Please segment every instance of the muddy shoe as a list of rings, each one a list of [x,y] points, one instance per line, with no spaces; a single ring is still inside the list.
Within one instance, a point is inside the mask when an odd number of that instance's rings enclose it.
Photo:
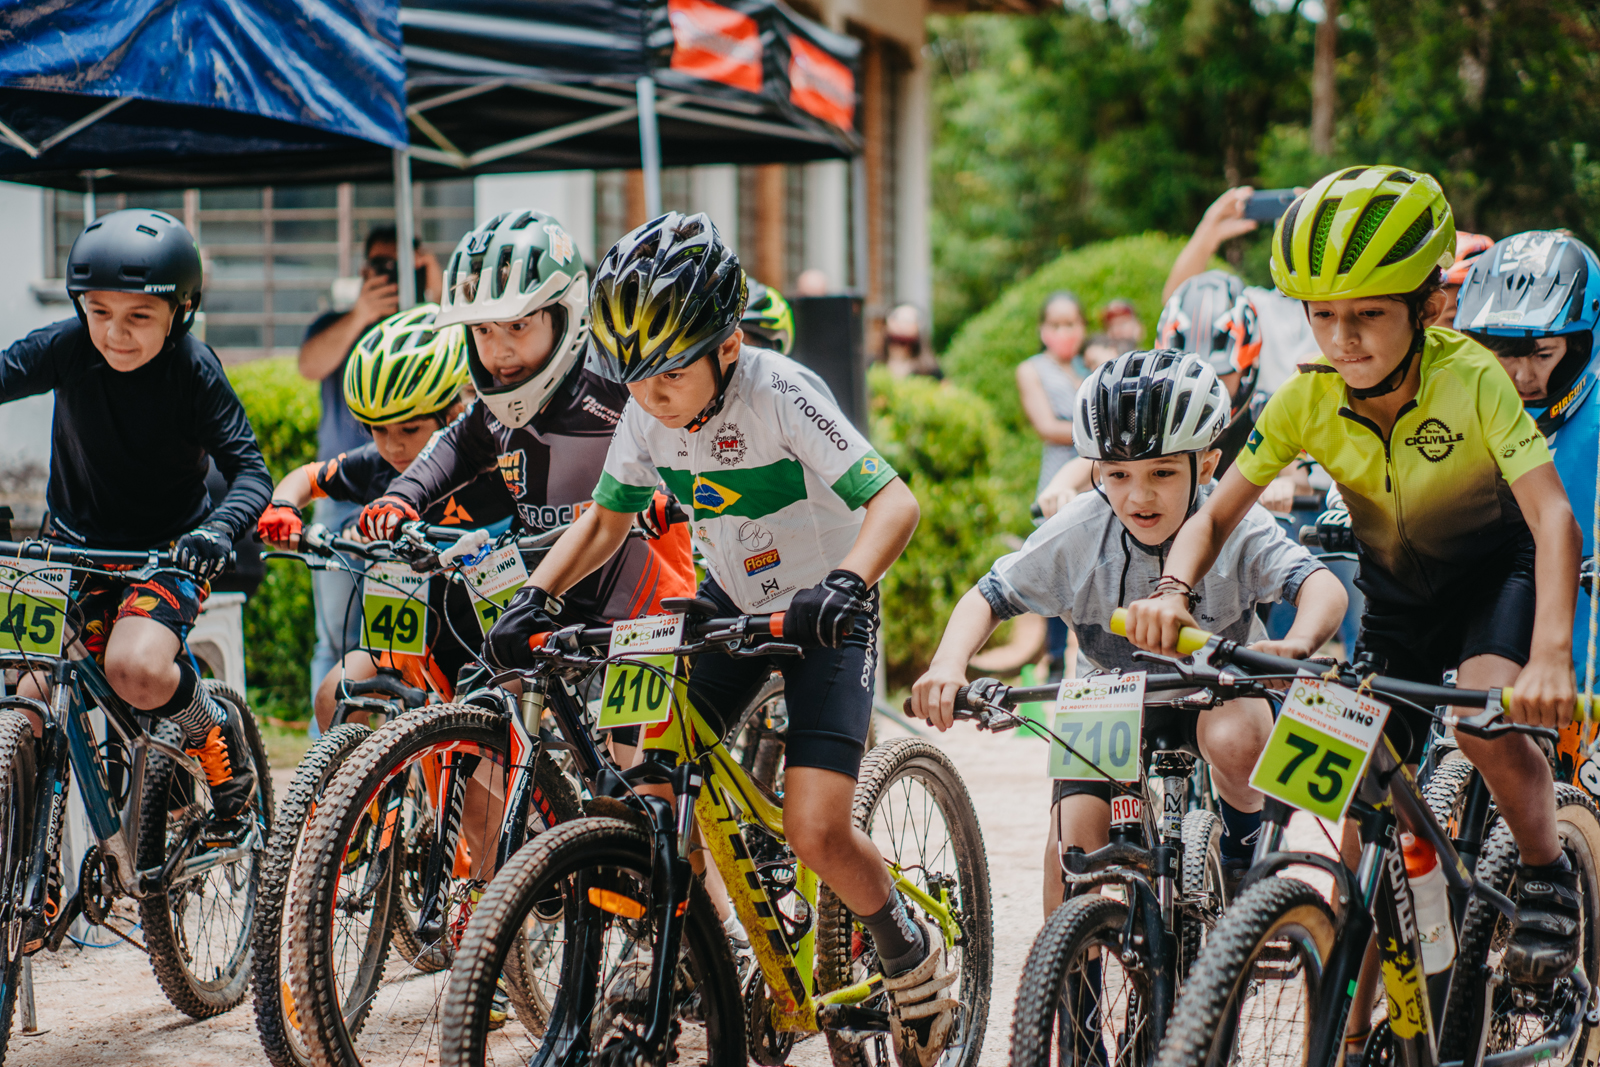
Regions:
[[[506,984],[506,980],[503,976],[497,979],[495,990],[491,1000],[488,1029],[494,1031],[503,1028],[512,1014],[512,1007]]]
[[[942,935],[936,925],[924,923],[925,938],[930,950],[922,962],[908,971],[884,978],[884,987],[890,994],[891,1028],[903,1063],[909,1061],[932,1067],[940,1058],[954,1025],[954,1014],[961,1007],[958,1001],[940,994],[955,982],[959,975],[949,969]]]
[[[186,753],[199,761],[209,783],[213,804],[213,820],[218,823],[229,823],[244,813],[256,792],[256,777],[239,713],[230,710],[224,725],[212,727],[201,743],[189,742],[185,747]]]
[[[1517,906],[1512,935],[1503,958],[1503,969],[1512,983],[1546,985],[1572,972],[1578,960],[1582,902],[1578,886],[1578,874],[1563,865],[1536,867],[1519,865],[1517,880]]]

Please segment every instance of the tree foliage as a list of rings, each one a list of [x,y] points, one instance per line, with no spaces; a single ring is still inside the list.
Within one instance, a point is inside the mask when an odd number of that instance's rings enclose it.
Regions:
[[[1114,5],[1068,0],[1064,7],[1036,17],[973,15],[930,19],[935,125],[933,176],[936,342],[941,348],[965,319],[994,300],[1006,286],[1072,246],[1151,229],[1186,234],[1220,190],[1245,181],[1263,188],[1306,185],[1337,165],[1381,161],[1427,169],[1443,181],[1463,227],[1498,236],[1533,227],[1566,226],[1589,240],[1600,234],[1600,20],[1585,0],[1344,0],[1340,16],[1336,137],[1332,159],[1313,155],[1308,137],[1315,16],[1321,8],[1305,0],[1139,0]],[[1265,241],[1256,235],[1228,250],[1229,259],[1253,281],[1265,282]]]

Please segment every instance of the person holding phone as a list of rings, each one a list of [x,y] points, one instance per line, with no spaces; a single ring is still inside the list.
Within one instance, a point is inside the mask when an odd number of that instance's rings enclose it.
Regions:
[[[364,260],[360,272],[362,287],[353,307],[346,312],[328,311],[310,323],[298,355],[298,369],[303,378],[320,383],[321,407],[317,459],[320,463],[363,447],[371,438],[346,405],[343,389],[345,367],[353,347],[371,327],[400,310],[397,276],[398,238],[394,226],[378,226],[369,232],[364,247]],[[314,693],[327,673],[360,643],[360,612],[345,610],[354,588],[353,580],[341,570],[314,571],[313,586],[317,639],[310,667],[310,689]],[[436,258],[419,244],[415,245],[418,277],[424,281],[414,294],[420,303],[437,300],[443,275]],[[317,502],[316,522],[340,531],[353,523],[360,506],[326,498]]]

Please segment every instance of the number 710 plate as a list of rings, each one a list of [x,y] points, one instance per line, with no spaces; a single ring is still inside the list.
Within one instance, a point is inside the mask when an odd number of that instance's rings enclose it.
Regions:
[[[1249,784],[1267,795],[1329,820],[1341,821],[1381,736],[1389,708],[1346,687],[1318,679],[1300,678],[1293,682],[1265,747],[1253,771]]]
[[[1118,782],[1134,782],[1139,776],[1145,672],[1099,675],[1084,679],[1063,680],[1053,721],[1054,733],[1074,749],[1075,755],[1051,738],[1049,774],[1053,779],[1104,781],[1107,775]]]

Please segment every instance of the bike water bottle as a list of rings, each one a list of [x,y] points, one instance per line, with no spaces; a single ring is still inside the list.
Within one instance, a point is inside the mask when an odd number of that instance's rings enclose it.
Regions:
[[[1424,973],[1431,975],[1445,971],[1454,960],[1457,949],[1447,891],[1448,886],[1435,850],[1429,842],[1419,839],[1408,833],[1402,833],[1400,837],[1408,880],[1414,901],[1416,922],[1422,951]]]

